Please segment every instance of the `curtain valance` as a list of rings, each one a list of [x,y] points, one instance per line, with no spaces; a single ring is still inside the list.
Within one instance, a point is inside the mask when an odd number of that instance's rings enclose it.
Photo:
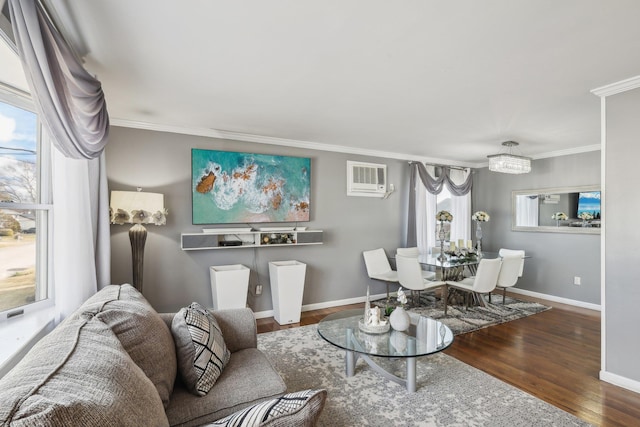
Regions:
[[[424,164],[417,162],[410,162],[409,200],[407,228],[407,246],[412,247],[417,245],[416,223],[416,176],[419,176],[421,182],[428,192],[434,194],[438,194],[442,191],[443,185],[446,184],[452,195],[460,196],[470,193],[472,186],[472,175],[470,172],[465,181],[461,184],[454,183],[450,176],[451,168],[444,166],[442,168],[442,174],[437,178],[433,178],[428,172]]]
[[[66,157],[80,159],[90,159],[98,157],[106,146],[109,129],[109,119],[101,83],[87,72],[78,61],[68,45],[51,21],[40,3],[35,0],[9,0],[12,27],[23,67],[40,117],[51,135],[53,143]]]

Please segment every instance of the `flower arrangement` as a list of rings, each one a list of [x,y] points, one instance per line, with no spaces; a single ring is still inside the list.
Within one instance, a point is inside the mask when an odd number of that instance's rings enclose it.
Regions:
[[[401,305],[402,306],[407,303],[407,298],[405,293],[402,287],[401,286],[397,292],[397,300]]]
[[[585,211],[586,212],[581,212],[578,216],[578,218],[585,220],[591,220],[595,217],[590,213]]]
[[[472,215],[471,219],[477,221],[483,222],[487,222],[491,219],[490,218],[489,214],[484,211],[477,211]]]
[[[563,212],[557,212],[553,214],[551,218],[555,220],[567,220],[568,218],[568,216]]]
[[[447,222],[451,222],[453,218],[453,216],[448,211],[442,210],[443,211],[439,211],[436,215],[436,220],[438,221]]]

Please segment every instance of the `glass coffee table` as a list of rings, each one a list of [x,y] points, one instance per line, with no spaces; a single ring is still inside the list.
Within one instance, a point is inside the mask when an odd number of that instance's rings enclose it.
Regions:
[[[358,324],[364,313],[363,308],[338,312],[330,315],[321,320],[318,325],[318,332],[321,337],[331,344],[345,351],[346,377],[355,375],[355,366],[358,358],[362,358],[370,367],[387,379],[406,387],[409,392],[416,392],[416,358],[440,352],[450,346],[454,338],[452,331],[443,323],[428,317],[416,315],[411,315],[411,326],[407,331],[401,332],[392,330],[379,334],[366,333],[360,330]],[[393,358],[405,359],[406,367],[406,378],[401,378],[386,370],[370,357]]]

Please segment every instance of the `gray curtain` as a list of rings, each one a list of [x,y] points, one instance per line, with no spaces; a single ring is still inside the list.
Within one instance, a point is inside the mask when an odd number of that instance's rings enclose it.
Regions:
[[[9,0],[9,5],[13,30],[20,57],[41,119],[48,130],[57,149],[67,157],[78,159],[93,159],[101,154],[107,142],[109,127],[109,119],[100,82],[88,73],[78,61],[70,48],[55,27],[40,3],[35,0]]]
[[[424,164],[417,162],[410,162],[409,202],[408,210],[407,233],[407,246],[412,247],[417,246],[416,215],[416,183],[416,177],[419,177],[422,184],[427,191],[433,194],[440,194],[445,183],[453,195],[460,196],[468,194],[472,187],[472,174],[469,175],[464,183],[457,185],[450,179],[450,168],[446,166],[442,167],[442,173],[440,177],[436,178],[430,176]]]

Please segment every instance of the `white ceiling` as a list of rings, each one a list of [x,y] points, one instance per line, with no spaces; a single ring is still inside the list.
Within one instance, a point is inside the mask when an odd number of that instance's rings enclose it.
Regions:
[[[486,161],[486,156],[501,151],[501,141],[514,140],[521,143],[519,153],[536,157],[589,150],[600,144],[600,102],[589,90],[640,74],[640,0],[411,0],[399,1],[377,0],[182,0],[101,0],[85,1],[51,0],[59,21],[85,59],[85,66],[103,82],[110,114],[115,123],[144,123],[204,130],[210,129],[281,139],[290,144],[320,143],[352,150],[399,153],[394,157],[444,159],[456,164],[475,164]]]

